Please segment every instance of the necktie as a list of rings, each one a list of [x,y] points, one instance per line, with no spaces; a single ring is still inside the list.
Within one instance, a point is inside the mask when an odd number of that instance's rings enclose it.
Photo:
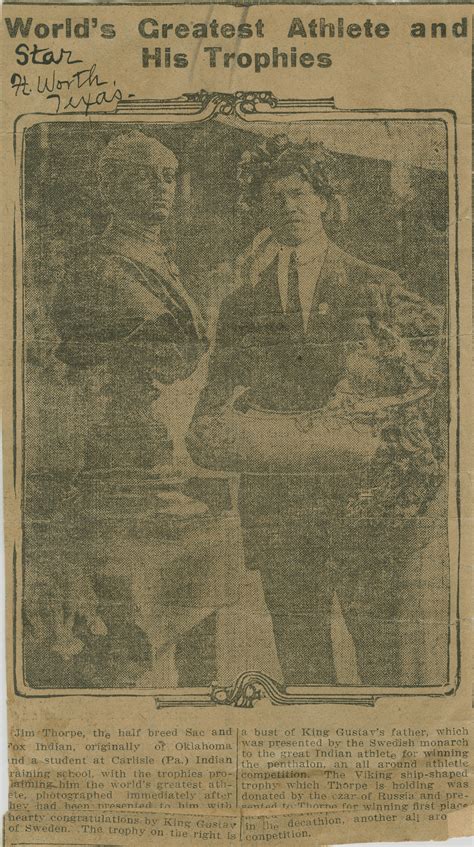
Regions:
[[[291,332],[297,335],[304,335],[304,326],[303,315],[299,292],[299,286],[298,273],[295,253],[293,252],[290,257],[288,272],[287,307],[287,314],[290,324]]]

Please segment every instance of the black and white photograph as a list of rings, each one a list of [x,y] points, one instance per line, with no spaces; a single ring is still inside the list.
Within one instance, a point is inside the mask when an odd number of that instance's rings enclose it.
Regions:
[[[22,475],[23,537],[17,568],[17,684],[26,694],[91,691],[155,693],[190,705],[200,697],[216,703],[257,698],[261,687],[275,703],[455,690],[459,680],[456,608],[457,568],[451,534],[456,531],[452,508],[457,485],[455,180],[453,124],[439,113],[319,111],[305,103],[239,94],[212,108],[204,92],[165,105],[141,115],[139,104],[113,116],[31,116],[19,135],[22,174],[17,281],[21,365],[16,372],[22,412],[16,458]]]

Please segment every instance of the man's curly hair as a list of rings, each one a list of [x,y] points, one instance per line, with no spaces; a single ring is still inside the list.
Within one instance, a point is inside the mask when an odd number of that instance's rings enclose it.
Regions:
[[[320,143],[307,141],[301,144],[291,142],[287,135],[281,134],[273,137],[242,154],[238,167],[237,176],[240,189],[238,204],[242,211],[256,211],[259,207],[263,185],[269,179],[278,179],[297,172],[312,185],[314,191],[330,201],[338,189],[335,173],[334,156]]]

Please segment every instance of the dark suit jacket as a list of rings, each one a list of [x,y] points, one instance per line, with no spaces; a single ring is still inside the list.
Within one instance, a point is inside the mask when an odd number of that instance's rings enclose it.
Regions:
[[[439,336],[439,316],[431,305],[403,287],[398,276],[389,270],[365,263],[347,254],[330,242],[316,288],[307,330],[303,339],[296,339],[292,336],[280,301],[276,260],[261,274],[256,285],[245,283],[223,301],[220,312],[215,348],[211,357],[207,382],[196,408],[188,439],[188,449],[196,462],[207,467],[241,472],[240,499],[242,521],[251,520],[260,503],[267,511],[284,513],[290,500],[299,499],[303,509],[302,480],[272,479],[264,475],[248,475],[249,465],[241,462],[226,432],[222,433],[220,423],[223,409],[239,385],[250,389],[251,399],[260,406],[281,411],[315,409],[324,406],[345,371],[347,352],[361,337],[361,326],[368,321],[379,321],[407,336],[412,346],[419,342],[422,348]],[[424,354],[420,348],[420,363]]]

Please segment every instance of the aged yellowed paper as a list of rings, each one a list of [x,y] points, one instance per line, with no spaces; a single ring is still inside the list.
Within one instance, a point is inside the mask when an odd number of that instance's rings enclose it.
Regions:
[[[469,556],[471,201],[471,18],[467,4],[426,4],[23,4],[4,4],[2,21],[3,353],[10,803],[4,826],[6,845],[119,846],[213,842],[314,844],[442,839],[471,833],[471,673]]]

